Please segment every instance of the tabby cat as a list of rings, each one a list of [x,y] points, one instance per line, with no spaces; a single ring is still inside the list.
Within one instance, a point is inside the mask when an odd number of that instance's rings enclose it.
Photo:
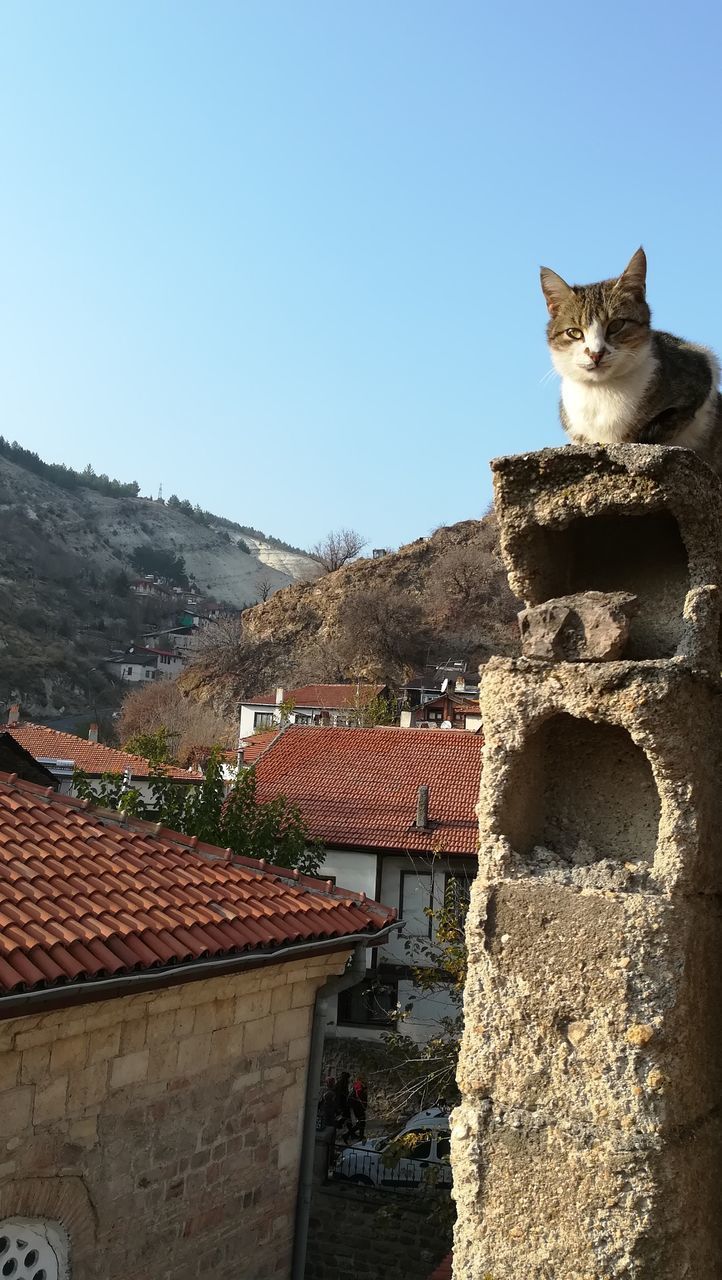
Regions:
[[[574,444],[645,442],[689,448],[699,453],[718,473],[722,473],[722,397],[718,391],[719,365],[712,351],[651,327],[651,313],[646,300],[646,256],[640,247],[619,277],[586,286],[569,285],[548,267],[541,270],[541,283],[550,317],[546,332],[553,364],[562,379],[560,413],[562,424]]]

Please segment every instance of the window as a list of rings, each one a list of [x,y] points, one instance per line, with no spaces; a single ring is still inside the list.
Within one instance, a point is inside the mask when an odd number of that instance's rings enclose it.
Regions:
[[[292,717],[294,724],[310,725],[312,722],[312,716],[309,714],[297,713],[293,713]]]
[[[419,1160],[428,1160],[431,1150],[431,1137],[427,1132],[420,1136],[420,1140],[407,1150],[403,1154],[405,1158]]]
[[[448,1136],[437,1140],[436,1154],[439,1160],[447,1160],[450,1156],[450,1140]]]
[[[69,1276],[67,1242],[61,1229],[53,1224],[37,1220],[14,1218],[0,1222],[0,1276],[12,1276],[14,1280],[65,1280]]]
[[[270,728],[276,723],[274,714],[271,712],[256,712],[254,715],[254,728]]]
[[[129,677],[132,676],[133,672],[133,667],[129,665],[126,669],[126,673]]]
[[[356,985],[341,992],[338,998],[337,1020],[340,1025],[377,1025],[388,1031],[392,1031],[394,1024],[393,1014],[398,1005],[398,979],[395,973],[387,972],[380,967],[375,970],[368,971],[365,979]]]
[[[402,871],[399,918],[405,922],[407,938],[431,938],[432,926],[431,910],[432,906],[432,876],[427,873]]]

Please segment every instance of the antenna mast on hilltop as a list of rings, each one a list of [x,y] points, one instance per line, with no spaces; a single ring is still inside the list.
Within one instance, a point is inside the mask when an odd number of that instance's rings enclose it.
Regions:
[[[163,500],[163,488],[162,481],[159,485],[157,501],[162,502]]]

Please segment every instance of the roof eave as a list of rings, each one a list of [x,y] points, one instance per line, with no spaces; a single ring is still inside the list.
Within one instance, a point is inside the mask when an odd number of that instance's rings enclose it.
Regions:
[[[360,942],[371,948],[379,945],[403,922],[394,920],[376,930],[279,947],[269,951],[253,951],[198,960],[105,978],[73,982],[26,991],[8,993],[0,996],[0,1021],[55,1009],[91,1003],[237,973],[302,959],[312,955],[321,955],[351,949]]]

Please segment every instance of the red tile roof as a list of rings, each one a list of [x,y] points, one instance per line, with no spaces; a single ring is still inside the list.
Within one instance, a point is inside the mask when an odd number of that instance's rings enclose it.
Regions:
[[[385,686],[381,684],[369,685],[343,684],[314,684],[284,691],[284,701],[293,703],[294,707],[332,710],[352,708],[364,703],[381,694]],[[275,692],[261,695],[245,700],[244,705],[265,706],[273,707],[277,704]]]
[[[253,734],[244,740],[243,753],[242,761],[244,765],[250,765],[255,763],[260,755],[278,735],[281,729],[278,726],[269,730]]]
[[[266,801],[281,794],[299,807],[313,837],[330,846],[475,854],[478,846],[478,824],[475,811],[480,789],[482,738],[462,730],[428,730],[413,728],[331,728],[293,725],[286,728],[258,759],[256,770],[258,800]],[[414,828],[418,789],[422,783],[430,787],[429,807],[430,829],[422,832]]]
[[[0,774],[0,992],[47,986],[245,952],[271,953],[279,947],[377,932],[394,919],[394,913],[359,894],[248,858],[230,858],[228,852],[133,818],[125,822],[78,799],[62,796],[7,774]]]
[[[129,768],[133,778],[149,778],[152,766],[140,756],[99,744],[69,733],[30,723],[1,725],[0,730],[9,732],[16,741],[35,758],[73,760],[77,768],[90,775],[99,775],[103,773],[123,774]],[[200,774],[196,771],[167,766],[164,773],[171,778],[188,782],[200,782]]]

